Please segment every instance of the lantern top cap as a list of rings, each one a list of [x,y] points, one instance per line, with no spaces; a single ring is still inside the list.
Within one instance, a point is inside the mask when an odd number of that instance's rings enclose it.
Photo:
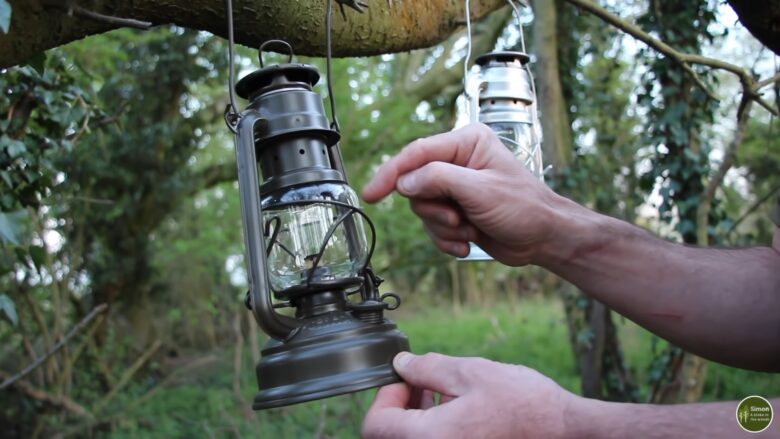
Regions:
[[[250,99],[259,94],[281,88],[287,88],[291,86],[303,87],[310,89],[319,81],[320,77],[319,71],[315,66],[299,63],[288,63],[272,65],[259,69],[249,74],[238,81],[235,88],[236,93],[242,98],[246,99]]]
[[[480,56],[475,60],[476,64],[482,67],[489,65],[491,62],[508,63],[519,61],[521,65],[524,65],[530,61],[530,56],[526,53],[514,51],[502,51],[498,52],[491,52]]]

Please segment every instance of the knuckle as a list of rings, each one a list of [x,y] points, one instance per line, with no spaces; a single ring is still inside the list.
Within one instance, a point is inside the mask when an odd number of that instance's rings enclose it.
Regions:
[[[438,162],[433,162],[426,165],[425,170],[426,177],[432,180],[440,180],[446,177],[447,173],[448,167],[445,163],[436,161]]]
[[[440,354],[432,352],[429,352],[420,356],[416,360],[417,366],[421,368],[434,369],[441,363],[444,356]]]
[[[402,150],[402,153],[408,153],[413,152],[423,147],[424,142],[424,138],[419,138],[407,144]]]

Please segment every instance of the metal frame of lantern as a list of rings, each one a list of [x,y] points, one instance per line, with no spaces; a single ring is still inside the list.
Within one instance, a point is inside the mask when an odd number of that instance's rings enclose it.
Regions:
[[[472,94],[470,116],[472,122],[480,122],[489,126],[532,174],[543,181],[544,177],[543,159],[541,150],[542,132],[537,108],[535,88],[532,75],[528,66],[530,58],[526,53],[520,52],[503,51],[484,54],[476,58],[476,63],[480,68],[476,86],[477,92]]]
[[[409,349],[408,338],[382,313],[400,306],[400,298],[391,292],[380,296],[378,287],[383,280],[374,274],[369,264],[375,245],[375,229],[367,215],[359,208],[356,194],[347,184],[339,146],[340,135],[328,122],[320,95],[312,90],[320,77],[316,67],[292,62],[292,48],[284,41],[272,40],[260,47],[260,69],[244,77],[236,84],[235,92],[250,103],[238,116],[226,108],[226,122],[236,135],[239,189],[248,260],[249,289],[247,303],[261,328],[272,338],[261,352],[262,357],[256,368],[259,390],[252,407],[257,410],[282,406],[366,389],[399,381],[392,367],[392,359],[398,352]],[[262,51],[272,43],[290,52],[288,63],[264,67]],[[345,249],[349,259],[329,266],[325,253],[337,243]],[[295,308],[294,317],[277,313],[276,308]],[[317,244],[302,242],[312,235],[321,238]],[[363,223],[367,224],[371,234],[369,246]],[[258,163],[265,179],[261,185],[258,175]],[[307,226],[315,232],[303,232]],[[346,266],[348,273],[338,274]],[[359,301],[349,299],[359,294]]]

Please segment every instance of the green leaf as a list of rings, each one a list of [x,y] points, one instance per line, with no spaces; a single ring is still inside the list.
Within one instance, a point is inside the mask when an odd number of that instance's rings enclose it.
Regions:
[[[14,326],[18,324],[18,317],[15,306],[14,302],[5,294],[0,294],[0,310],[2,310],[6,317]]]
[[[26,147],[24,143],[18,140],[12,139],[7,136],[2,136],[0,139],[0,147],[5,148],[7,153],[11,158],[15,158],[26,152]]]
[[[29,65],[34,69],[41,75],[43,75],[45,71],[46,55],[45,51],[42,51],[32,57],[29,62]],[[5,0],[0,0],[1,2]]]
[[[13,183],[10,172],[6,171],[0,171],[0,178],[8,187],[9,188],[14,188]]]
[[[19,238],[20,230],[22,227],[22,222],[26,217],[28,213],[24,210],[13,212],[0,212],[0,243],[10,243],[15,245],[19,245]]]
[[[8,33],[10,26],[12,9],[10,5],[7,0],[0,0],[0,29],[4,33]]]
[[[40,271],[40,269],[46,262],[47,252],[45,248],[40,246],[30,246],[28,250],[31,258],[36,268]]]

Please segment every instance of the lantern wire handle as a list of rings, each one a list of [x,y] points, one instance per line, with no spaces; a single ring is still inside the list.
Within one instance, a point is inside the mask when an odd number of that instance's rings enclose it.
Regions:
[[[287,63],[292,63],[294,56],[294,52],[291,45],[287,42],[283,40],[275,39],[264,41],[260,46],[258,52],[259,63],[261,68],[265,67],[263,56],[263,52],[268,46],[275,45],[284,47],[287,51],[288,58]]]
[[[470,97],[468,93],[467,80],[469,69],[469,64],[472,52],[472,42],[471,21],[470,0],[465,0],[465,17],[466,27],[467,47],[466,54],[464,58],[463,71],[463,78],[464,94],[468,100]]]
[[[524,32],[523,25],[521,21],[520,10],[517,4],[512,0],[507,0],[509,4],[513,10],[515,15],[520,36],[521,48],[522,52],[527,54],[524,36]]]
[[[332,118],[331,128],[340,133],[340,127],[337,115],[335,98],[333,90],[332,81],[332,36],[333,0],[328,0],[327,4],[326,21],[326,65],[328,97],[331,111],[331,120]]]
[[[236,102],[235,87],[234,42],[234,29],[232,5],[232,0],[226,0],[228,41],[229,70],[228,75],[229,75],[228,82],[230,102],[225,110],[225,120],[228,127],[234,134],[237,134],[237,127],[240,116]]]

